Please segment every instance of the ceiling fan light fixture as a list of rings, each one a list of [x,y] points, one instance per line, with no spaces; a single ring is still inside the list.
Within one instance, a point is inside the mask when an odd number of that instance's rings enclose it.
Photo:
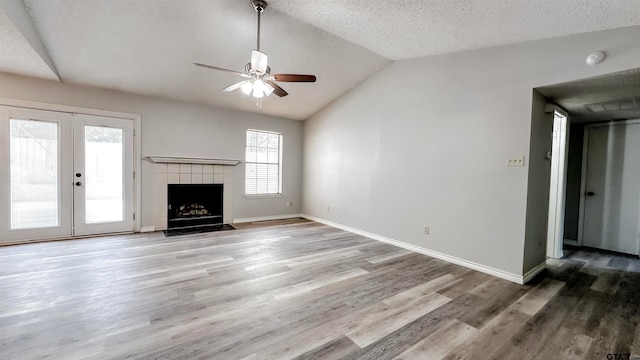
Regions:
[[[253,85],[251,81],[247,81],[241,86],[241,90],[247,95],[249,95],[251,94],[253,89]]]
[[[260,98],[264,97],[265,93],[264,91],[265,85],[263,81],[259,79],[256,79],[253,84],[253,93],[252,95],[256,98]]]
[[[274,92],[275,88],[271,85],[269,83],[265,83],[264,86],[264,90],[265,96],[269,96],[270,95]]]

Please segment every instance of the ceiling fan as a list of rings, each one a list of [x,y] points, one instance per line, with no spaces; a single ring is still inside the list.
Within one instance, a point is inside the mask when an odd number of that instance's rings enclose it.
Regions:
[[[262,98],[273,93],[280,97],[289,95],[285,90],[274,82],[316,82],[316,75],[288,74],[271,74],[271,69],[267,64],[267,55],[260,51],[260,20],[261,14],[267,6],[266,1],[260,0],[250,0],[257,14],[257,49],[252,51],[251,61],[245,65],[244,72],[236,71],[214,66],[198,63],[194,63],[194,65],[210,69],[221,71],[230,72],[245,78],[245,80],[239,81],[221,90],[227,92],[233,91],[239,88],[247,95],[251,95],[257,99],[259,105]]]

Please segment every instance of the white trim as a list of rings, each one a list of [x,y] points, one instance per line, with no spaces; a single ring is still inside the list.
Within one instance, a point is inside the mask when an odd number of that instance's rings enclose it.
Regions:
[[[244,218],[233,219],[232,223],[236,224],[239,223],[244,223],[261,221],[276,220],[288,219],[304,217],[306,217],[301,214],[287,214],[283,215],[278,215],[258,217]]]
[[[135,120],[141,118],[138,114],[118,112],[114,111],[74,106],[49,103],[44,102],[32,101],[4,98],[0,97],[0,104],[9,106],[26,108],[40,110],[45,110],[72,113],[77,113],[89,115],[93,115],[128,119]]]
[[[529,271],[523,276],[523,280],[521,284],[525,284],[528,282],[541,272],[546,269],[546,261],[540,264]]]
[[[142,232],[141,223],[142,214],[141,205],[141,180],[142,176],[141,157],[141,116],[138,114],[134,120],[134,135],[133,139],[134,143],[134,157],[133,164],[135,177],[133,186],[134,184],[133,194],[135,203],[134,206],[134,232]]]
[[[307,219],[369,238],[387,243],[415,252],[449,262],[458,265],[478,271],[507,280],[516,283],[521,284],[525,284],[525,277],[498,269],[473,262],[431,250],[420,247],[400,241],[364,231],[327,220],[304,214],[299,215]]]
[[[142,226],[139,231],[140,233],[153,232],[155,231],[155,227],[153,226]]]
[[[251,200],[252,199],[261,199],[276,198],[280,198],[284,196],[284,195],[280,193],[281,194],[266,194],[248,195],[244,195],[245,199]]]
[[[552,151],[550,173],[550,179],[549,194],[546,256],[558,259],[562,257],[562,248],[564,229],[564,224],[566,184],[569,142],[569,130],[570,122],[566,111],[556,106],[553,112]],[[556,118],[556,114],[561,115],[560,119]]]
[[[204,164],[223,165],[227,165],[234,166],[239,164],[241,160],[223,159],[206,158],[198,157],[192,157],[170,156],[160,156],[150,155],[145,157],[155,163],[171,163],[194,164]]]

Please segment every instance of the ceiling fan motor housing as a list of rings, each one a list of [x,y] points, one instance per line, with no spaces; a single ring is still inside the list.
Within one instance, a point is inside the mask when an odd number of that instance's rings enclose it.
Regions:
[[[251,74],[256,72],[252,67],[250,62],[247,62],[245,66],[245,71],[247,74]],[[262,75],[267,78],[270,74],[271,69],[268,65],[265,71]]]

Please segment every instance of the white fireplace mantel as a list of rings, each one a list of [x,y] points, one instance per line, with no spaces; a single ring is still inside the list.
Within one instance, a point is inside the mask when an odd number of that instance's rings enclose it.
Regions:
[[[223,159],[204,158],[198,157],[190,157],[168,156],[154,156],[150,155],[146,157],[146,158],[155,163],[166,163],[199,164],[225,165],[234,166],[238,165],[241,160]]]

